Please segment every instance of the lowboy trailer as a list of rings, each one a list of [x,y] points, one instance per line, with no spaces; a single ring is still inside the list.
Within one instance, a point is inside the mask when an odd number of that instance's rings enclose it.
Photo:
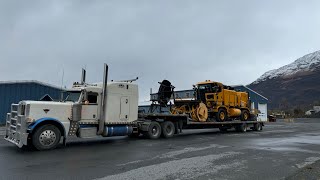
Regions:
[[[219,128],[220,131],[225,132],[230,129],[234,128],[237,132],[245,132],[249,129],[256,131],[262,131],[264,124],[264,122],[254,120],[248,121],[243,121],[237,120],[222,122],[216,122],[212,121],[208,122],[196,122],[187,115],[165,114],[155,114],[149,113],[151,114],[143,114],[139,115],[139,120],[138,118],[137,124],[138,128],[142,134],[151,139],[156,139],[162,136],[166,138],[170,138],[176,134],[182,133],[182,129],[202,129],[215,128]]]

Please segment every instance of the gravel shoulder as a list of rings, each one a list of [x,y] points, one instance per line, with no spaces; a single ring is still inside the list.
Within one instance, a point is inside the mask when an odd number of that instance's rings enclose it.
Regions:
[[[310,165],[308,165],[301,169],[291,176],[287,177],[286,180],[319,180],[320,178],[320,160],[319,160],[314,163]]]

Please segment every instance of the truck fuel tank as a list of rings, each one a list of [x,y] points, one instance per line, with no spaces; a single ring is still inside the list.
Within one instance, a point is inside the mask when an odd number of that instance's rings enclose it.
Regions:
[[[102,136],[106,137],[115,136],[124,136],[132,134],[133,130],[132,126],[124,125],[118,125],[114,126],[105,126],[104,131],[102,135]]]
[[[229,115],[229,117],[237,117],[241,115],[241,110],[236,108],[230,108],[228,113]]]

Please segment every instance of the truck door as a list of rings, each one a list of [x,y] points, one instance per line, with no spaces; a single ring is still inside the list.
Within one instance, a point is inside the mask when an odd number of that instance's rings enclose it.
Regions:
[[[120,120],[126,121],[129,120],[130,106],[129,97],[125,96],[123,96],[122,98],[121,96],[120,109]]]
[[[98,93],[90,92],[88,92],[87,95],[87,99],[83,102],[82,107],[81,119],[84,120],[97,120],[98,118]]]

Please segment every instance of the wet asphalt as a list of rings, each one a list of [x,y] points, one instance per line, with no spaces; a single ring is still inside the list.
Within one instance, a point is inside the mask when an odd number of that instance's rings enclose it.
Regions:
[[[293,121],[268,123],[261,132],[249,131],[245,133],[240,133],[232,131],[225,133],[220,133],[217,129],[201,130],[185,130],[183,134],[167,139],[150,140],[142,138],[134,139],[127,137],[117,137],[100,139],[72,140],[68,142],[67,147],[61,146],[54,150],[41,152],[37,151],[23,150],[3,140],[4,130],[0,126],[0,179],[107,179],[144,179],[148,180],[153,179],[278,179],[292,178],[300,179],[307,176],[302,174],[320,159],[320,119],[297,119]]]

